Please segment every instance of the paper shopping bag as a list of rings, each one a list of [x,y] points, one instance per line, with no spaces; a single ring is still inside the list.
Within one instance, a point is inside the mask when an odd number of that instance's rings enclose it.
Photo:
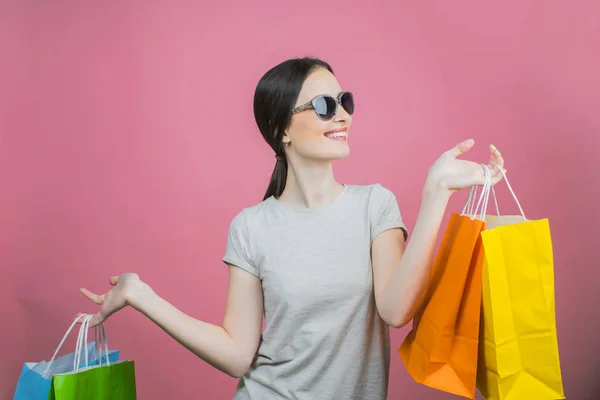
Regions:
[[[403,342],[398,351],[409,373],[415,381],[433,388],[469,398],[474,398],[476,373],[481,294],[481,276],[482,258],[480,234],[485,222],[454,213],[451,217],[433,266],[429,299],[425,305],[418,321]]]
[[[106,337],[104,326],[100,324],[101,330],[101,342],[104,346],[106,363],[91,367],[86,359],[84,368],[79,368],[80,362],[80,353],[76,352],[77,359],[74,364],[78,366],[74,371],[61,374],[55,374],[52,379],[52,383],[48,400],[136,400],[135,370],[133,361],[118,361],[111,364],[108,359]],[[82,326],[78,340],[78,345],[81,346],[87,342],[88,325],[93,317],[92,315],[84,315]]]
[[[477,388],[487,400],[529,399],[542,400],[564,399],[556,328],[554,286],[554,269],[551,233],[548,219],[527,220],[509,183],[505,180],[521,212],[521,216],[499,216],[487,216],[491,227],[481,234],[484,251],[482,315]]]
[[[24,364],[19,377],[14,395],[13,400],[48,400],[52,379],[55,374],[67,373],[79,368],[101,365],[105,365],[118,361],[120,353],[118,350],[109,350],[105,340],[105,349],[100,357],[98,334],[94,342],[87,343],[87,336],[84,344],[81,339],[84,337],[82,329],[85,327],[81,326],[75,351],[57,358],[57,356],[64,342],[78,321],[73,321],[55,352],[50,361],[44,361],[35,363],[29,362]],[[100,326],[96,332],[104,328]]]
[[[118,361],[109,365],[93,367],[64,374],[54,375],[48,400],[136,400],[136,391],[135,370],[133,361]]]
[[[55,359],[51,362],[26,362],[22,368],[14,395],[13,400],[47,400],[51,385],[52,376],[55,374],[69,372],[74,369],[75,351]],[[85,350],[88,354],[89,365],[106,364],[106,360],[97,357],[96,342],[92,342],[87,345]],[[114,362],[118,361],[120,352],[119,350],[109,350],[108,354],[109,362]],[[80,367],[83,368],[84,361],[80,361]]]
[[[407,370],[416,382],[443,391],[468,398],[474,399],[476,386],[478,347],[481,303],[483,253],[480,233],[485,229],[484,217],[491,186],[491,171],[483,164],[486,175],[483,191],[475,209],[473,196],[476,192],[476,187],[472,188],[469,198],[461,214],[452,213],[431,271],[427,295],[423,306],[413,322],[413,329],[407,336],[398,350]],[[467,208],[471,211],[464,215]]]

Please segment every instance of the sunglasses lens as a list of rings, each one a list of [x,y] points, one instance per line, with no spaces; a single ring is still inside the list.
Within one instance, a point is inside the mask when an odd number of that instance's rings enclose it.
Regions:
[[[346,112],[351,116],[354,112],[355,107],[354,103],[353,94],[349,92],[345,92],[341,97],[340,101],[342,106]]]
[[[334,99],[328,96],[324,96],[314,100],[313,104],[315,111],[319,117],[326,120],[332,118],[335,112],[336,107],[336,103]]]

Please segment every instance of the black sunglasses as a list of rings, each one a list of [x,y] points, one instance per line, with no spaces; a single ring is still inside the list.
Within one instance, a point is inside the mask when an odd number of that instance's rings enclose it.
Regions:
[[[322,95],[315,98],[308,102],[293,109],[291,113],[295,114],[308,109],[313,109],[319,118],[326,121],[332,119],[337,113],[339,103],[349,115],[353,115],[355,107],[352,92],[342,92],[335,98],[328,95]]]

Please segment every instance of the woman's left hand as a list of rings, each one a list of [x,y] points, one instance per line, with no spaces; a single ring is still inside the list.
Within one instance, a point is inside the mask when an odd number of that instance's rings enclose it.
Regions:
[[[457,159],[460,156],[472,148],[475,142],[472,138],[460,143],[453,148],[443,153],[433,164],[430,168],[427,179],[427,184],[436,188],[452,192],[478,185],[483,185],[485,180],[485,172],[482,166],[478,163],[470,161]],[[490,154],[488,166],[492,174],[492,186],[499,182],[503,176],[501,172],[492,162],[496,164],[506,172],[504,168],[504,161],[499,151],[491,144],[489,148]]]

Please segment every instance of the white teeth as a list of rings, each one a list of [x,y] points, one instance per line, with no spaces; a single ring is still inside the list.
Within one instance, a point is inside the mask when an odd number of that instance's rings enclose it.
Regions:
[[[344,137],[346,136],[346,132],[334,132],[336,133],[326,134],[327,137],[337,138],[340,137]]]

